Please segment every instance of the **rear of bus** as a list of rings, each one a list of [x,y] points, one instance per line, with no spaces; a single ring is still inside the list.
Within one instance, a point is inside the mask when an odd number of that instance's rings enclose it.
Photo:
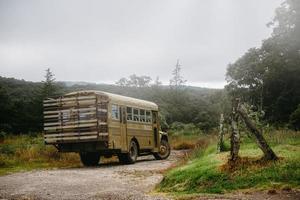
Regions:
[[[54,145],[59,151],[66,152],[94,152],[108,149],[108,128],[107,124],[108,108],[108,97],[99,95],[93,92],[74,92],[58,98],[44,100],[44,139],[46,144]]]

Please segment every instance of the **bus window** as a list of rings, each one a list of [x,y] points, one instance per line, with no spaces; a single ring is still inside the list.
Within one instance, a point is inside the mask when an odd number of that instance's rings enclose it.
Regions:
[[[111,113],[112,119],[119,119],[119,106],[115,105],[112,105],[112,109]]]
[[[145,110],[141,109],[140,112],[140,120],[141,122],[145,122],[146,121]]]
[[[127,107],[127,120],[133,120],[132,112],[132,108],[131,107]]]
[[[135,121],[139,121],[139,110],[135,108],[133,110],[133,120]]]
[[[146,113],[146,122],[151,122],[151,112],[147,110]]]

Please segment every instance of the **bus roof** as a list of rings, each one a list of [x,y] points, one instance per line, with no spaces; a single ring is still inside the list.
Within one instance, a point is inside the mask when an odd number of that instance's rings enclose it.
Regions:
[[[102,91],[92,90],[85,90],[81,91],[78,91],[69,93],[64,96],[83,95],[95,94],[97,95],[104,96],[108,97],[111,102],[114,103],[121,105],[125,105],[127,106],[141,108],[141,109],[158,110],[158,108],[157,104],[154,103],[149,101],[139,99],[125,96],[120,95],[106,92]]]

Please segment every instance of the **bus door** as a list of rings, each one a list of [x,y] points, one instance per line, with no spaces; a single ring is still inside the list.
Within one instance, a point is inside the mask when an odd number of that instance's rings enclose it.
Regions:
[[[159,132],[158,114],[158,112],[156,111],[152,111],[152,123],[153,131],[154,143],[154,147],[157,148],[158,148],[160,144],[158,143],[160,143]]]
[[[128,150],[127,137],[127,128],[126,111],[126,107],[124,106],[120,106],[120,129],[121,137],[122,151],[126,151]]]

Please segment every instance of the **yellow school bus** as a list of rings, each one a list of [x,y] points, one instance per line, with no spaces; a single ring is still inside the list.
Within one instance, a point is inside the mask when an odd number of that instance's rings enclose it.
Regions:
[[[130,164],[136,161],[138,156],[153,154],[156,159],[166,159],[170,154],[170,147],[168,141],[168,135],[160,130],[160,126],[158,118],[158,107],[155,103],[138,99],[100,91],[87,90],[69,93],[63,96],[57,98],[45,99],[43,103],[44,107],[44,136],[45,144],[53,145],[61,152],[79,152],[82,163],[87,166],[93,166],[98,164],[101,156],[109,157],[116,154],[122,163]]]

